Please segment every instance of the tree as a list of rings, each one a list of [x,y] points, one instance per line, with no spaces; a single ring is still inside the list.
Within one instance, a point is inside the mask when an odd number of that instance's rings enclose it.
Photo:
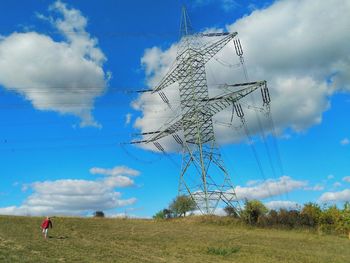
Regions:
[[[345,202],[344,207],[342,211],[342,227],[344,230],[344,231],[348,233],[348,237],[350,240],[350,204],[349,202]]]
[[[292,228],[301,225],[300,213],[299,211],[294,209],[290,210],[281,208],[278,213],[279,224],[285,226]]]
[[[245,221],[250,224],[254,224],[255,225],[258,221],[259,217],[264,216],[268,211],[268,210],[263,203],[257,200],[252,200],[248,201],[248,199],[245,203],[245,207],[243,213],[242,211],[242,216]]]
[[[230,206],[226,206],[224,209],[224,213],[225,212],[227,216],[231,216],[236,218],[238,217],[238,213],[236,209],[234,207]]]
[[[173,212],[175,216],[182,216],[180,215],[186,216],[186,212],[193,211],[197,207],[196,203],[191,197],[183,195],[181,195],[176,198],[173,201],[170,205],[169,207],[172,212]]]
[[[98,211],[94,212],[94,217],[98,217],[102,218],[105,217],[104,212],[102,211]]]
[[[163,212],[166,219],[172,218],[173,216],[173,212],[169,209],[163,209]]]
[[[312,202],[305,204],[301,211],[301,216],[302,224],[308,226],[312,227],[316,227],[318,224],[320,220],[320,217],[322,213],[322,211],[319,205],[314,203],[310,203]]]
[[[324,209],[320,217],[320,224],[319,226],[321,231],[328,233],[330,233],[338,231],[341,227],[342,211],[339,210],[336,206],[337,205],[333,205]]]

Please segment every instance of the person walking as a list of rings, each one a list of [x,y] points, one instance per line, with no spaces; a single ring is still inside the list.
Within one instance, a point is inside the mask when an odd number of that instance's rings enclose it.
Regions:
[[[50,217],[47,216],[46,218],[41,225],[42,231],[43,236],[44,234],[45,239],[47,238],[48,234],[48,229],[51,228],[52,228],[52,220],[51,222]]]

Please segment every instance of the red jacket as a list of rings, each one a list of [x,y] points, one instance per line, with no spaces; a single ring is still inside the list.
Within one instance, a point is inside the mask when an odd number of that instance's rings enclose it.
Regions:
[[[46,229],[50,227],[51,229],[52,227],[52,223],[50,219],[45,219],[42,224],[41,227],[42,229]]]

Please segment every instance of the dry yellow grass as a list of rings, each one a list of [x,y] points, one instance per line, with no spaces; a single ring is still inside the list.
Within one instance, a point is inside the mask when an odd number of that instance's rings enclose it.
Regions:
[[[54,227],[49,234],[50,238],[46,241],[42,237],[39,229],[42,218],[32,217],[20,217],[0,216],[0,262],[164,262],[250,262],[254,263],[265,262],[311,262],[319,263],[344,262],[350,262],[350,241],[345,237],[322,235],[301,231],[249,228],[233,222],[229,219],[221,218],[206,218],[200,217],[163,221],[127,219],[62,218],[58,217],[53,219]]]

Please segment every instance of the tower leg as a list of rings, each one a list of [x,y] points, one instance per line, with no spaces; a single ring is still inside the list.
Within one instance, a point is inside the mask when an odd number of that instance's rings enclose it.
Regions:
[[[215,142],[200,145],[189,145],[183,155],[182,166],[179,183],[179,195],[185,195],[190,196],[196,203],[199,211],[203,214],[213,214],[220,203],[234,208],[239,211],[240,207],[237,199],[233,185],[225,167],[218,148],[215,146]]]

